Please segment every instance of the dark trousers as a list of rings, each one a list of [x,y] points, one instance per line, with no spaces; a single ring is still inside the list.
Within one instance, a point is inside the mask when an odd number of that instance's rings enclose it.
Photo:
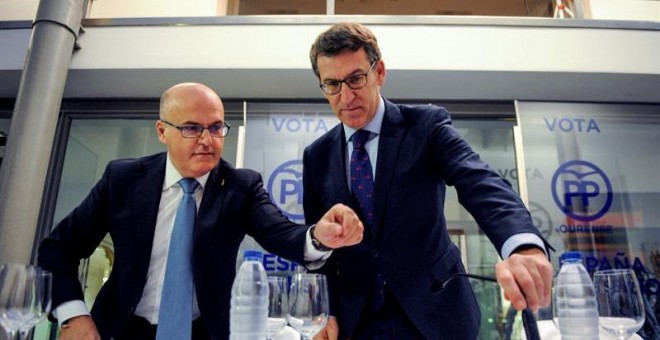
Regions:
[[[157,325],[152,325],[144,318],[134,315],[129,322],[129,323],[123,333],[115,339],[120,340],[150,340],[155,339],[157,330]],[[191,340],[211,340],[204,326],[202,318],[201,317],[194,320],[192,324],[192,333]]]
[[[425,339],[406,315],[392,294],[385,287],[384,292],[384,303],[375,311],[367,306],[365,307],[357,326],[350,339],[358,340],[367,339],[390,340],[388,339],[397,340],[403,339],[410,340]]]

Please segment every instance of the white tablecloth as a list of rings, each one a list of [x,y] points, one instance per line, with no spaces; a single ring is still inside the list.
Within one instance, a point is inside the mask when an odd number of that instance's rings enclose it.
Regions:
[[[558,329],[552,321],[553,320],[542,320],[537,322],[540,338],[543,340],[561,340],[560,334]],[[617,339],[606,333],[602,328],[599,331],[599,338],[602,340]],[[639,335],[635,334],[629,339],[642,339]],[[526,339],[524,332],[521,338]]]
[[[300,335],[296,330],[289,326],[286,326],[283,330],[276,334],[276,336],[272,339],[275,340],[300,340]]]
[[[543,340],[561,340],[559,331],[555,325],[551,320],[542,320],[537,322],[540,338]],[[273,340],[299,340],[300,336],[298,332],[291,327],[287,325],[283,330],[276,335]],[[608,334],[602,329],[600,329],[599,338],[602,340],[616,339]],[[634,335],[629,339],[634,340],[643,340],[640,336],[636,334],[632,334]],[[522,333],[522,339],[526,339],[524,332]]]

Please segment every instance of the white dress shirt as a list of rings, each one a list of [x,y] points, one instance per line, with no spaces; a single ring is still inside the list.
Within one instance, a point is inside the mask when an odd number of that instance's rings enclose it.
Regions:
[[[170,240],[176,214],[184,193],[178,182],[184,177],[173,167],[168,153],[168,158],[157,218],[147,278],[141,299],[133,314],[145,318],[152,324],[158,324],[159,309],[169,249]],[[197,209],[199,209],[204,189],[209,173],[207,173],[200,177],[196,178],[199,184],[195,190],[194,195]],[[193,319],[197,318],[200,314],[195,294],[193,289]]]

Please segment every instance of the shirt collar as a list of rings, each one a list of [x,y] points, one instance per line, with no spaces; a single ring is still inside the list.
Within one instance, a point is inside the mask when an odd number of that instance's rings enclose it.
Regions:
[[[377,110],[375,115],[372,120],[368,122],[366,126],[361,129],[366,130],[374,134],[379,135],[381,129],[384,116],[385,109],[385,105],[384,100],[381,95],[379,98],[379,102]],[[346,142],[348,142],[352,136],[357,130],[347,126],[347,125],[343,124],[344,129],[345,133]]]
[[[179,182],[183,177],[174,166],[171,160],[169,152],[167,158],[165,173],[165,180],[163,184],[163,191],[168,189]],[[204,188],[209,176],[210,172],[208,172],[203,175],[199,177],[195,177],[201,187]]]

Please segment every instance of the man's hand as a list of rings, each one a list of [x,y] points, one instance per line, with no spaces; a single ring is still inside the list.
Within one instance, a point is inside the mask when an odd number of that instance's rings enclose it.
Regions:
[[[98,332],[94,322],[90,316],[86,315],[82,315],[69,319],[67,326],[62,328],[59,340],[100,340],[101,338]]]
[[[358,244],[360,243],[363,237],[364,226],[354,211],[350,208],[342,204],[336,204],[323,216],[316,225],[313,236],[324,245],[330,248],[338,248]]]
[[[512,303],[514,309],[519,310],[529,308],[536,312],[539,308],[549,306],[551,297],[552,275],[553,271],[552,266],[544,252],[540,249],[536,248],[532,248],[520,251],[515,251],[508,259],[501,262],[496,265],[496,276],[499,283],[504,291],[504,297]]]
[[[334,316],[329,316],[326,327],[317,333],[317,335],[313,337],[313,340],[336,340],[338,337],[338,324]]]

